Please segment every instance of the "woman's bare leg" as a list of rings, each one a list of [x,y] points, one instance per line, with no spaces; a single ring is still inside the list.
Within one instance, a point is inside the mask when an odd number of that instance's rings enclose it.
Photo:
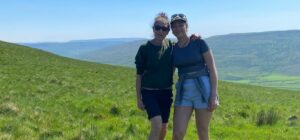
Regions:
[[[161,131],[160,135],[159,140],[164,140],[165,137],[167,133],[167,129],[168,123],[164,123],[163,122]]]
[[[192,107],[176,106],[175,107],[174,111],[173,128],[173,140],[183,140],[184,137],[187,129],[188,123],[192,114],[193,110],[193,108]]]
[[[198,138],[201,140],[209,140],[209,123],[211,118],[211,114],[213,114],[206,109],[195,109],[195,115],[196,123],[198,134]]]
[[[151,130],[148,140],[157,140],[159,139],[162,127],[162,120],[160,115],[158,116],[156,116],[150,119],[151,123]]]

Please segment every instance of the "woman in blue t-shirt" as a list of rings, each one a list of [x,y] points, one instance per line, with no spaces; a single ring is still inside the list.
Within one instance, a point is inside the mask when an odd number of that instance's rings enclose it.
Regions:
[[[170,28],[169,20],[165,13],[159,13],[155,18],[152,28],[154,36],[154,38],[141,45],[136,55],[135,60],[136,67],[137,71],[136,76],[136,82],[137,104],[138,108],[142,110],[146,110],[148,117],[151,123],[151,130],[148,139],[153,140],[160,139],[160,140],[164,139],[167,132],[167,126],[170,113],[170,109],[173,101],[172,97],[173,71],[172,59],[173,43],[168,39],[165,38],[169,32]],[[193,35],[191,35],[192,41],[200,37]]]
[[[197,126],[198,134],[199,139],[204,140],[209,140],[208,132],[209,124],[212,112],[218,106],[217,89],[217,73],[216,68],[211,50],[208,47],[204,40],[200,39],[194,40],[190,40],[187,34],[187,29],[188,27],[186,15],[182,14],[176,14],[171,17],[171,27],[173,34],[177,37],[178,43],[176,43],[173,49],[173,65],[178,69],[178,73],[179,79],[176,85],[176,95],[175,102],[173,134],[173,139],[177,139],[182,140],[186,132],[189,120],[192,114],[193,110],[195,110],[196,126]]]

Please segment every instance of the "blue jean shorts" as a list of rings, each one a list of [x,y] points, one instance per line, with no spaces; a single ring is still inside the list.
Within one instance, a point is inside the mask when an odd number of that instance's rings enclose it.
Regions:
[[[202,93],[201,93],[196,84],[199,84],[194,80],[196,79],[185,79],[182,84],[182,96],[180,99],[179,94],[179,82],[176,83],[176,95],[174,105],[177,106],[187,106],[192,107],[196,109],[201,109],[208,108],[208,103],[211,93],[211,89],[210,78],[207,76],[199,76],[201,77],[196,77],[203,82],[201,83],[203,83],[202,88],[203,88]],[[206,99],[204,100],[203,101],[203,96]]]

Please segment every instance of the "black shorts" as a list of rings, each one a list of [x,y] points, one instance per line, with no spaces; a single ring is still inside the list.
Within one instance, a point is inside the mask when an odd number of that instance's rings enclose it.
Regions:
[[[142,97],[142,100],[148,115],[148,119],[150,120],[152,118],[156,116],[161,116],[162,120],[163,123],[167,123],[170,115],[170,111],[173,100],[172,98],[173,94],[172,93],[172,89],[156,90],[150,90],[142,89],[141,93]]]

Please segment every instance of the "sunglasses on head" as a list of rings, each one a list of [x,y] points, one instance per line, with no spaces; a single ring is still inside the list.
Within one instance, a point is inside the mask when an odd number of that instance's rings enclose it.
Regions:
[[[155,24],[154,29],[157,31],[161,30],[164,31],[169,31],[170,30],[169,26],[167,27],[156,25]]]
[[[186,18],[187,17],[183,14],[174,14],[174,16],[173,14],[171,18],[174,18],[178,16],[182,18]]]

